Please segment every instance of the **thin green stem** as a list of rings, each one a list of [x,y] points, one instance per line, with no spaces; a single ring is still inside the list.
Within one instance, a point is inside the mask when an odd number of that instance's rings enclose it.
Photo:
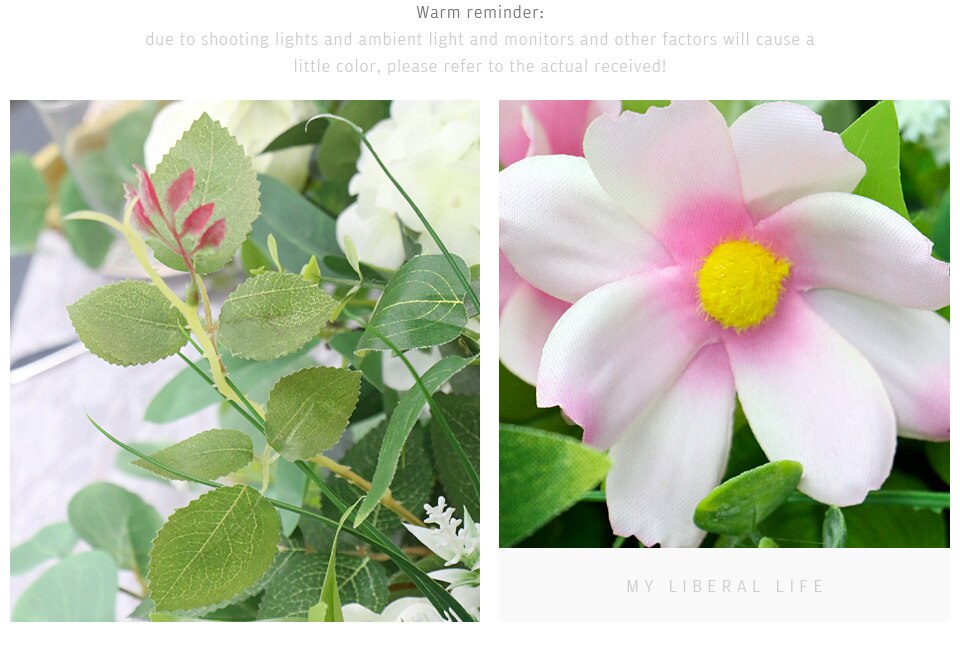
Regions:
[[[613,548],[618,549],[616,548],[621,548],[624,544],[626,540],[625,537],[621,536],[617,536],[614,541],[612,545]]]
[[[262,432],[263,426],[262,422],[250,414],[237,403],[233,399],[224,399],[239,413],[256,428]],[[181,352],[176,354],[194,371],[216,390],[216,386],[212,378],[198,366]],[[234,387],[234,391],[242,400],[246,401],[246,397]],[[227,382],[233,384],[228,378]]]
[[[583,494],[580,499],[580,502],[606,502],[605,492],[601,490],[595,490],[591,491],[588,491]]]
[[[350,120],[334,114],[327,113],[315,116],[308,121],[307,126],[314,119],[327,119],[337,121],[348,125],[358,134],[360,139],[374,158],[378,165],[415,213],[449,263],[474,305],[478,313],[480,312],[480,303],[479,298],[470,283],[453,259],[452,255],[417,205],[385,165],[367,138],[364,131],[361,127]]]

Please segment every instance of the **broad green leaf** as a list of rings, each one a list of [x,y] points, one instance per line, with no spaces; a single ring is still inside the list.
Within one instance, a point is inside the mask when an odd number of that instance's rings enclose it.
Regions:
[[[112,558],[104,552],[95,550],[81,553],[63,560],[53,566],[23,592],[13,608],[12,621],[55,622],[109,622],[115,620],[115,614],[118,579],[117,568]]]
[[[10,159],[10,242],[11,252],[15,254],[27,251],[33,247],[43,228],[45,214],[49,201],[49,194],[42,175],[35,169],[29,156],[22,154],[13,154]]]
[[[259,618],[306,618],[308,611],[320,601],[329,561],[325,554],[293,551],[281,553],[289,559],[267,585],[260,606]],[[338,554],[336,564],[336,579],[342,604],[359,603],[379,613],[386,605],[389,595],[388,578],[383,566],[367,557],[358,557]]]
[[[514,545],[575,504],[585,492],[595,487],[603,480],[609,468],[609,460],[605,455],[572,438],[537,429],[501,423],[499,441],[500,547],[508,547]]]
[[[764,537],[759,540],[758,548],[780,548],[776,541],[768,537]]]
[[[431,441],[439,477],[444,488],[444,495],[450,504],[467,510],[475,518],[480,519],[480,502],[479,497],[447,435],[434,419],[431,423]],[[439,394],[434,399],[474,467],[479,473],[480,465],[480,396],[447,395]]]
[[[838,506],[829,506],[824,517],[822,535],[823,547],[828,548],[838,548],[845,547],[847,534],[845,520],[842,512]]]
[[[887,100],[879,103],[867,111],[840,135],[846,148],[866,165],[866,174],[855,189],[854,193],[874,200],[890,208],[904,217],[909,217],[903,197],[900,173],[900,141],[898,121],[893,101]]]
[[[250,236],[245,244],[245,261],[254,255],[258,261],[270,261],[266,238],[272,234],[276,238],[279,256],[288,269],[299,270],[315,255],[322,262],[326,255],[340,256],[341,252],[337,243],[335,222],[333,218],[287,185],[268,175],[260,175],[260,218],[254,222]]]
[[[259,183],[251,162],[233,136],[223,127],[204,113],[194,122],[190,128],[163,158],[151,178],[161,198],[170,184],[189,168],[194,168],[196,183],[192,194],[176,216],[176,223],[180,227],[191,212],[198,206],[213,202],[215,206],[209,224],[225,218],[227,228],[225,237],[218,248],[199,252],[195,259],[198,273],[205,274],[218,270],[231,260],[244,241],[259,213]],[[147,237],[159,261],[175,269],[184,270],[185,266],[180,256],[171,250],[155,237]]]
[[[261,578],[273,564],[280,538],[280,522],[275,508],[253,488],[245,486],[231,486],[210,491],[173,513],[157,535],[150,556],[148,576],[151,594],[159,611],[183,611],[218,605],[241,595]]]
[[[942,481],[948,485],[950,484],[950,446],[949,442],[926,442],[925,447],[926,454],[931,466]]]
[[[325,451],[334,446],[345,430],[359,398],[360,372],[330,367],[314,367],[299,371],[283,378],[275,385],[269,396],[266,407],[265,437],[270,446],[290,461],[308,459]]]
[[[419,512],[421,506],[430,499],[435,479],[426,446],[425,435],[421,429],[414,429],[406,442],[390,487],[392,497],[414,512]],[[382,422],[353,445],[340,461],[362,477],[367,478],[373,477],[377,468],[388,424]],[[374,509],[369,518],[370,523],[380,531],[389,532],[397,529],[400,525],[400,518],[391,511],[380,505]],[[364,491],[346,481],[339,478],[332,482],[347,505],[364,496]]]
[[[705,531],[729,535],[746,535],[755,532],[758,524],[780,506],[799,484],[803,467],[795,461],[782,460],[769,463],[743,473],[723,483],[712,491],[698,504],[694,516],[694,523]]]
[[[222,401],[222,397],[189,367],[178,372],[154,397],[146,409],[145,420],[154,423],[169,423],[190,415]],[[263,403],[277,380],[287,374],[315,363],[305,352],[302,351],[270,361],[257,362],[235,358],[223,352],[224,363],[233,382],[252,400]],[[195,363],[209,375],[209,364],[204,358]]]
[[[320,172],[325,178],[334,181],[348,181],[356,171],[356,163],[360,154],[360,143],[356,133],[348,125],[333,121],[326,130],[317,152],[317,162]],[[345,102],[336,113],[341,116],[350,120],[365,130],[370,128],[389,115],[390,103],[386,101],[353,100]],[[325,120],[318,120],[314,122],[328,122]]]
[[[10,571],[12,575],[17,575],[30,570],[48,559],[65,557],[72,551],[78,540],[77,535],[70,524],[65,522],[48,525],[42,528],[29,540],[13,548],[10,553]]]
[[[119,567],[132,570],[145,571],[152,540],[163,523],[163,519],[155,509],[146,503],[138,496],[116,485],[108,483],[95,483],[81,489],[71,500],[68,507],[69,520],[75,532],[95,549],[103,550],[111,555]]]
[[[369,321],[369,326],[377,331],[377,336],[370,330],[365,331],[358,344],[357,351],[391,349],[380,336],[387,338],[399,349],[404,350],[440,345],[457,338],[468,321],[464,303],[465,291],[445,258],[439,255],[415,256],[400,268],[385,288]],[[470,274],[462,260],[453,256],[465,277]]]
[[[63,222],[62,226],[64,234],[76,256],[91,268],[97,269],[103,264],[114,238],[114,232],[104,224],[88,220],[71,220]],[[66,174],[59,185],[59,202],[60,214],[63,216],[90,208],[71,174]]]
[[[80,340],[93,354],[110,363],[125,366],[151,363],[175,354],[186,344],[185,322],[182,316],[154,285],[142,281],[125,280],[98,288],[66,308]]]
[[[390,417],[376,470],[371,481],[371,487],[364,501],[358,510],[355,524],[359,525],[371,514],[390,487],[397,469],[402,450],[410,433],[427,402],[423,392],[417,385],[405,393]],[[453,376],[469,364],[475,358],[464,358],[450,356],[439,360],[420,378],[431,396]]]
[[[165,465],[201,479],[213,480],[243,468],[252,461],[253,454],[251,439],[245,434],[236,430],[212,429],[204,431],[155,453],[151,454],[152,458]],[[161,468],[142,459],[137,459],[133,464],[168,479],[180,479]]]
[[[270,360],[298,350],[314,337],[327,322],[338,303],[318,287],[296,274],[268,272],[245,280],[226,300],[221,310],[219,319],[220,327],[219,342],[235,356],[256,360]]]

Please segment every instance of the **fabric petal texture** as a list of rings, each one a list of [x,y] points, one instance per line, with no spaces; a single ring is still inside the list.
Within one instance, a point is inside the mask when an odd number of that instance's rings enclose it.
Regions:
[[[521,160],[500,172],[500,245],[516,271],[531,284],[553,296],[571,302],[606,283],[670,263],[671,259],[660,243],[631,218],[611,202],[597,182],[585,159],[569,156],[544,156]]]
[[[344,237],[349,236],[353,239],[361,260],[376,266],[389,269],[396,269],[403,263],[404,257],[403,241],[398,221],[393,215],[380,209],[371,208],[365,216],[357,201],[342,212],[336,222],[337,238],[343,248]]]
[[[861,503],[869,491],[879,489],[891,470],[896,442],[896,424],[893,409],[880,377],[864,356],[825,322],[798,295],[788,294],[781,300],[776,316],[754,331],[737,334],[725,331],[724,340],[741,405],[758,442],[770,460],[795,460],[804,466],[799,489],[824,504],[843,506]]]
[[[785,102],[763,103],[747,111],[734,122],[730,131],[740,171],[744,201],[754,219],[761,220],[798,198],[811,194],[831,191],[852,192],[866,173],[865,165],[845,148],[839,134],[824,130],[821,117],[803,105]]]
[[[543,347],[553,327],[570,305],[546,294],[523,282],[516,290],[506,304],[500,316],[499,341],[499,351],[500,359],[504,366],[519,378],[532,385],[536,382]]]
[[[949,321],[933,312],[904,308],[834,290],[816,290],[806,294],[804,298],[813,310],[860,352],[868,360],[879,375],[893,406],[901,435],[935,441],[949,441],[950,428],[949,413]]]
[[[606,481],[606,494],[613,533],[622,536],[635,536],[648,547],[658,544],[664,547],[696,547],[706,534],[694,525],[693,517],[697,504],[722,480],[731,444],[735,390],[725,351],[719,343],[705,346],[690,363],[670,389],[630,426],[629,430],[610,450],[611,468]]]
[[[845,193],[820,193],[798,199],[757,225],[757,233],[775,244],[792,262],[794,280],[801,289],[828,287],[838,289],[906,307],[922,309],[939,309],[949,303],[949,265],[932,257],[932,243],[907,220],[892,210],[870,199]]]
[[[601,287],[574,304],[558,321],[545,344],[537,380],[537,402],[540,407],[559,406],[584,429],[584,442],[600,449],[606,449],[621,437],[641,413],[672,384],[700,348],[716,335],[716,330],[697,313],[693,288],[686,283],[682,269],[674,267],[632,277]]]

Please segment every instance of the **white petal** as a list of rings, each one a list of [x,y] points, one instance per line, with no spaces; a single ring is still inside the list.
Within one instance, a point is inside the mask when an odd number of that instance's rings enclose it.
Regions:
[[[537,402],[542,407],[559,405],[573,420],[584,428],[584,442],[605,450],[624,434],[636,419],[676,378],[702,345],[717,334],[717,327],[698,314],[695,288],[687,271],[679,268],[667,268],[632,277],[601,287],[574,304],[558,321],[544,347],[537,380]]]
[[[500,173],[500,245],[518,273],[535,286],[553,296],[572,302],[602,285],[670,262],[669,256],[660,244],[635,221],[613,204],[600,187],[585,160],[578,157],[557,155],[528,158],[515,163]]]
[[[949,265],[931,257],[932,243],[907,220],[892,210],[870,199],[845,193],[821,193],[800,198],[758,224],[756,233],[774,243],[793,264],[791,274],[800,289],[829,287],[903,306],[922,309],[938,309],[949,303]]]
[[[804,298],[812,309],[864,355],[880,376],[894,408],[901,434],[917,438],[941,441],[949,440],[949,355],[950,351],[949,322],[934,312],[899,307],[835,290],[816,290],[805,294]]]
[[[664,108],[652,107],[643,115],[627,111],[618,116],[602,115],[591,123],[584,138],[584,153],[600,184],[615,202],[658,236],[672,219],[684,218],[688,206],[705,202],[742,205],[739,174],[730,134],[722,115],[711,103],[704,101],[677,101]]]
[[[823,503],[842,506],[861,503],[868,491],[878,489],[890,473],[896,442],[896,427],[893,409],[879,376],[867,360],[849,343],[811,310],[799,296],[791,293],[781,299],[775,316],[754,330],[741,333],[725,332],[724,340],[741,405],[758,441],[770,460],[794,460],[803,465],[803,475],[799,489]]]
[[[396,217],[387,212],[374,208],[368,210],[358,201],[343,211],[336,222],[338,240],[342,248],[346,236],[350,236],[356,246],[359,259],[364,262],[382,268],[397,269],[404,262],[404,250],[400,228]]]
[[[537,290],[528,284],[521,281],[508,301],[504,304],[504,308],[500,316],[499,333],[499,353],[502,364],[515,375],[529,384],[535,385],[542,351],[552,328],[570,305]]]
[[[765,218],[789,203],[805,195],[829,191],[852,192],[866,172],[866,165],[846,149],[838,134],[824,130],[821,117],[807,107],[795,103],[775,102],[762,104],[747,111],[736,120],[730,129],[740,171],[744,199],[752,216],[758,220]]]
[[[730,449],[735,391],[725,351],[721,345],[713,344],[702,349],[668,391],[649,408],[630,428],[628,433],[610,449],[611,468],[606,481],[606,495],[613,533],[622,536],[635,536],[648,547],[658,543],[663,547],[696,547],[706,534],[694,525],[693,516],[697,505],[722,479]]]

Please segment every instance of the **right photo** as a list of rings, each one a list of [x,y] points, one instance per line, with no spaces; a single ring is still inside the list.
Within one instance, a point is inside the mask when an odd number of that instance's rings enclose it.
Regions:
[[[499,149],[499,546],[507,547],[949,548],[950,102],[945,100],[683,101],[655,100],[501,101]]]

